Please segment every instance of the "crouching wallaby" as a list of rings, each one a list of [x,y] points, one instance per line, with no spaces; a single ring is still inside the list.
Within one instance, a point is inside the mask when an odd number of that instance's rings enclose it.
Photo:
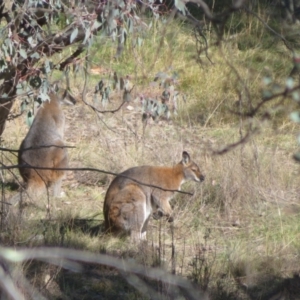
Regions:
[[[107,232],[120,233],[126,233],[131,235],[131,238],[135,240],[146,239],[146,234],[148,222],[153,211],[159,211],[161,215],[166,216],[169,221],[173,221],[172,213],[172,209],[169,202],[173,196],[175,191],[180,190],[181,185],[188,180],[199,182],[203,181],[205,177],[202,174],[197,164],[191,160],[189,155],[185,150],[182,154],[182,161],[172,167],[139,166],[128,169],[116,177],[110,185],[107,191],[104,202],[104,207],[105,227]],[[161,188],[155,188],[154,186]]]
[[[35,197],[41,194],[46,188],[53,187],[53,196],[59,196],[61,191],[61,183],[64,175],[64,171],[47,169],[38,169],[34,168],[68,168],[68,156],[63,139],[65,123],[65,118],[61,106],[61,98],[56,94],[52,92],[49,95],[50,101],[45,101],[38,110],[31,126],[26,136],[21,144],[18,155],[18,162],[20,166],[19,171],[24,181],[27,192],[30,197]],[[12,205],[19,201],[14,199]]]

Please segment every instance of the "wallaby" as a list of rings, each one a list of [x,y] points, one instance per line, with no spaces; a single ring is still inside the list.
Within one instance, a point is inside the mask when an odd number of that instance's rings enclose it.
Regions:
[[[24,181],[27,192],[30,196],[36,196],[42,193],[46,188],[53,187],[53,196],[60,196],[62,181],[65,171],[36,169],[33,167],[54,168],[68,168],[68,156],[63,139],[64,134],[65,120],[64,114],[61,107],[61,97],[51,91],[49,94],[50,101],[45,101],[38,110],[31,126],[26,136],[21,144],[18,155],[18,163],[20,166],[19,171]]]
[[[105,228],[107,232],[130,234],[133,240],[137,240],[146,239],[147,226],[152,213],[158,211],[162,215],[166,216],[169,221],[173,222],[172,209],[169,202],[173,196],[175,191],[180,190],[182,184],[189,180],[200,182],[205,179],[197,164],[191,160],[189,155],[185,150],[182,154],[182,161],[171,167],[147,166],[140,166],[131,168],[118,175],[111,183],[108,189],[105,197],[103,210],[105,221]],[[160,187],[161,189],[153,187],[153,186]]]

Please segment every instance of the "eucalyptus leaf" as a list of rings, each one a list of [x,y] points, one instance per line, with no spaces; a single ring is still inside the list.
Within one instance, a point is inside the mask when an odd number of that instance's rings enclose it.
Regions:
[[[291,120],[297,123],[300,123],[300,113],[297,111],[295,111],[291,113],[290,116]]]
[[[16,90],[16,94],[19,95],[24,93],[24,91],[23,86],[19,83],[18,85],[17,83]]]
[[[29,128],[32,124],[34,119],[34,116],[31,111],[28,111],[26,118],[26,123],[28,126]]]
[[[30,55],[31,58],[36,59],[40,59],[40,56],[38,52],[34,52],[34,53]]]
[[[39,98],[42,102],[49,101],[50,101],[49,95],[47,93],[41,92],[38,97],[38,100]]]
[[[9,54],[12,55],[13,55],[13,51],[14,47],[12,43],[11,39],[7,38],[4,43],[7,45],[7,49],[9,49]]]
[[[175,7],[180,11],[181,11],[184,16],[186,13],[186,9],[185,2],[182,0],[174,0]]]
[[[91,28],[88,28],[85,33],[85,37],[83,43],[84,45],[90,37],[91,35]]]
[[[22,48],[19,50],[20,55],[25,59],[27,58],[27,54],[25,50]]]
[[[28,42],[31,47],[32,48],[33,48],[37,45],[37,41],[31,36],[30,35],[27,39]]]
[[[101,27],[103,23],[98,21],[99,20],[95,20],[95,22],[93,24],[91,30],[92,28],[92,31],[96,30]]]
[[[27,107],[28,103],[25,101],[24,100],[21,104],[20,108],[21,112],[25,111]]]
[[[133,25],[134,27],[132,19],[130,18],[127,19],[127,24],[128,32],[131,33],[133,32]]]
[[[294,91],[292,94],[292,96],[293,100],[294,100],[298,102],[300,101],[300,96],[299,91]]]
[[[78,29],[76,26],[72,33],[70,37],[70,43],[72,44],[74,40],[75,40],[78,35]]]
[[[5,60],[3,59],[1,59],[0,62],[0,72],[2,72],[7,69],[7,65]]]
[[[292,89],[294,86],[294,79],[292,77],[288,77],[286,81],[286,86],[288,89]]]
[[[50,73],[52,68],[51,67],[52,63],[48,60],[46,60],[45,63],[45,73],[48,74]]]
[[[266,84],[266,86],[272,83],[272,78],[268,76],[267,76],[263,78],[263,82],[265,86]]]
[[[263,90],[262,95],[263,98],[266,99],[267,99],[273,96],[273,93],[269,90]]]
[[[4,44],[3,43],[1,47],[4,53],[4,56],[8,57],[11,55],[9,55],[7,50],[8,50],[7,46]]]

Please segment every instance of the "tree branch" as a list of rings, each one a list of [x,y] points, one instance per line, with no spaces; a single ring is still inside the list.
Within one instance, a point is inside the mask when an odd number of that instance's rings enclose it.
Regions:
[[[81,168],[55,168],[43,167],[31,166],[27,164],[21,164],[23,165],[18,165],[4,166],[0,167],[0,170],[22,169],[25,168],[25,169],[44,170],[66,171],[90,171],[97,172],[109,175],[117,176],[132,180],[132,181],[145,186],[153,188],[156,188],[164,191],[175,192],[188,195],[193,196],[193,193],[181,191],[181,190],[166,189],[159,186],[154,185],[145,183],[125,175],[120,174],[95,168],[85,168],[87,167]]]

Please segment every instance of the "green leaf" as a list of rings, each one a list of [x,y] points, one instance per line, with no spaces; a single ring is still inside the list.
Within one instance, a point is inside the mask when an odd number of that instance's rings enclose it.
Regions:
[[[273,95],[271,91],[269,90],[263,90],[263,96],[262,94],[263,99],[267,99],[272,97]]]
[[[1,59],[0,62],[0,72],[2,72],[7,69],[7,65],[5,60],[3,59]]]
[[[267,76],[263,78],[263,84],[267,86],[268,85],[272,83],[272,78],[268,76]]]
[[[34,59],[40,59],[40,56],[38,52],[36,52],[30,55],[30,57]]]
[[[24,100],[21,104],[21,108],[20,106],[21,112],[25,111],[28,103],[25,101]]]
[[[174,2],[175,6],[178,10],[182,12],[183,15],[187,14],[186,13],[186,9],[184,1],[180,0],[175,0]]]
[[[25,50],[21,48],[19,51],[20,55],[25,59],[27,58],[27,54]]]
[[[127,19],[127,24],[128,32],[131,33],[133,32],[133,26],[134,28],[133,22],[134,21],[130,18]]]
[[[292,94],[293,101],[294,100],[298,102],[300,101],[300,98],[299,91],[294,91]]]
[[[16,94],[19,95],[24,93],[24,91],[23,87],[19,82],[16,87]]]
[[[91,35],[91,28],[88,28],[85,33],[85,37],[83,43],[84,45],[90,37]]]
[[[5,43],[9,49],[9,54],[12,55],[13,55],[13,51],[14,47],[11,40],[8,38],[6,40],[5,38]]]
[[[9,56],[10,56],[7,51],[7,46],[4,44],[3,43],[1,47],[4,52],[4,56],[8,57]]]
[[[78,28],[76,27],[73,31],[70,37],[70,43],[72,43],[78,35]]]
[[[291,113],[290,116],[291,120],[297,123],[300,123],[300,113],[297,111],[295,111]]]
[[[109,32],[110,35],[117,27],[117,22],[115,18],[116,17],[119,15],[119,9],[111,9],[109,13],[109,15],[107,19],[107,23]]]
[[[26,119],[26,124],[30,127],[32,125],[34,118],[34,116],[30,110],[27,114]]]
[[[120,39],[119,40],[121,44],[125,44],[126,43],[127,33],[126,29],[125,28],[121,28],[120,33],[119,31],[119,35]]]
[[[139,37],[137,39],[137,43],[138,47],[141,47],[143,43],[144,39],[143,39]]]
[[[27,40],[31,47],[33,48],[37,45],[37,41],[34,39],[33,38],[31,35],[30,38],[29,36]]]
[[[47,61],[46,59],[45,64],[45,73],[47,74],[51,72],[51,64],[48,59]]]
[[[40,92],[38,97],[38,101],[41,100],[42,102],[49,101],[50,101],[49,95],[47,93],[41,92]]]
[[[288,77],[286,81],[286,88],[288,89],[292,89],[294,86],[294,79],[290,77]]]
[[[91,30],[92,28],[92,31],[96,30],[100,27],[102,26],[102,22],[99,22],[97,19],[93,24]]]

